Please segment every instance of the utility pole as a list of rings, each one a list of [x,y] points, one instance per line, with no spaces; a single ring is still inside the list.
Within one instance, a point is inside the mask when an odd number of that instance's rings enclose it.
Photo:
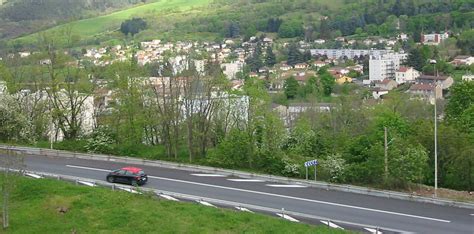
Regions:
[[[388,178],[388,150],[387,133],[387,127],[384,127],[384,162],[385,168],[384,172],[385,180],[389,179]]]
[[[430,61],[434,66],[435,79],[434,96],[434,151],[435,163],[434,161],[435,167],[435,182],[434,197],[437,197],[438,181],[438,168],[437,141],[437,89],[438,85],[436,67],[436,60],[431,60],[433,61]]]

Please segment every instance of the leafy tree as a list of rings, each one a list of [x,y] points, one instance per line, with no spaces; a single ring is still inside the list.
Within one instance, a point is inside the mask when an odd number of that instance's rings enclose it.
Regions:
[[[329,177],[329,181],[332,182],[341,182],[343,179],[344,173],[346,169],[346,163],[344,159],[341,155],[342,154],[329,154],[326,159],[321,163],[323,168],[328,171]]]
[[[269,20],[268,18],[267,24],[266,31],[274,33],[274,32],[278,32],[281,25],[283,21],[282,19],[278,18],[270,18]]]
[[[335,80],[333,76],[326,70],[323,69],[318,72],[320,76],[320,80],[322,87],[324,96],[330,96],[333,90],[333,88],[335,84]]]
[[[457,43],[457,46],[462,49],[462,52],[466,54],[474,54],[474,29],[469,30],[465,31],[459,36]]]
[[[297,94],[299,89],[299,85],[297,80],[292,76],[285,80],[284,87],[284,92],[287,98],[290,99],[291,99],[295,98]]]
[[[461,127],[460,129],[464,131],[468,130],[472,130],[474,125],[471,121],[474,118],[472,117],[474,102],[474,82],[466,81],[457,83],[452,86],[450,90],[451,94],[448,101],[446,109],[446,117],[447,121]]]
[[[147,28],[147,23],[141,18],[135,18],[124,21],[121,25],[120,30],[123,34],[127,35],[129,34],[133,36],[139,32]]]
[[[225,36],[231,38],[235,38],[239,36],[240,34],[240,28],[238,24],[239,23],[234,22],[230,22],[227,28],[227,31]]]

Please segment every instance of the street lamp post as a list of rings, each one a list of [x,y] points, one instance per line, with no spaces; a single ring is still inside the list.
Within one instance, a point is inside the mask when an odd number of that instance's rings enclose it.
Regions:
[[[435,163],[434,161],[435,167],[435,182],[434,197],[437,197],[438,181],[438,172],[437,145],[437,97],[437,89],[438,85],[437,83],[436,60],[431,60],[430,63],[432,63],[434,67],[434,70],[433,70],[435,78],[434,97],[434,151]]]

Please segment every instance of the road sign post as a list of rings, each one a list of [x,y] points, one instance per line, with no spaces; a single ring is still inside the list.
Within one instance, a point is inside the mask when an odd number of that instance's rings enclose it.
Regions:
[[[315,158],[315,160],[308,161],[304,163],[304,165],[306,168],[306,180],[308,180],[308,167],[313,166],[314,166],[315,177],[314,178],[316,182],[317,176],[317,171],[316,167],[318,163],[318,162]]]

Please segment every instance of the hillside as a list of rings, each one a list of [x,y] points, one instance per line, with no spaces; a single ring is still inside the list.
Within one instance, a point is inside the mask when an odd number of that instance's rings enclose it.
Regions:
[[[39,1],[23,0],[2,0],[3,4],[0,4],[0,38],[11,38],[30,33],[56,25],[75,20],[88,18],[110,13],[113,11],[129,7],[138,4],[142,4],[143,0],[53,0],[43,0]],[[150,3],[152,0],[148,0]]]

